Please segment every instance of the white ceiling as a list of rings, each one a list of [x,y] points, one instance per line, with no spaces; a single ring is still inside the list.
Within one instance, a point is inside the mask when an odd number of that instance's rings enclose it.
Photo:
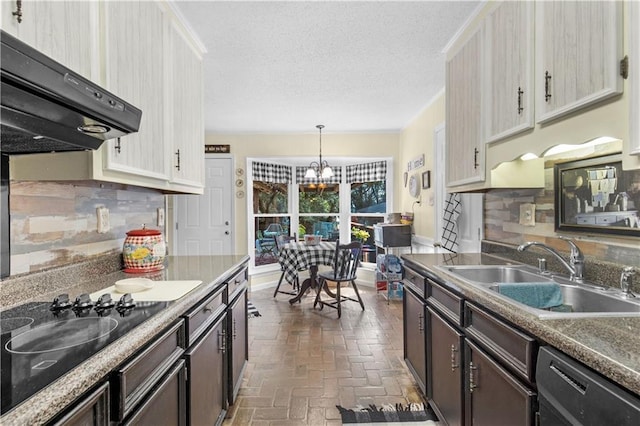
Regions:
[[[285,133],[317,132],[315,124],[325,124],[325,132],[397,132],[406,126],[444,87],[444,49],[479,5],[481,1],[345,2],[308,2],[176,1],[175,5],[207,49],[204,59],[205,87],[205,125],[207,133]]]

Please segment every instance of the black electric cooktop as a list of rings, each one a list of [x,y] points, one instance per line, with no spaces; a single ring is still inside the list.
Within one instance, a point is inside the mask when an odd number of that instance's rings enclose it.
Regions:
[[[34,302],[22,305],[0,313],[1,347],[0,395],[1,403],[0,414],[4,414],[81,363],[149,318],[167,307],[170,302],[135,302],[128,295],[119,300],[101,299],[97,301],[91,301],[88,295],[80,295],[75,302],[71,302],[66,295],[61,295],[53,302]]]

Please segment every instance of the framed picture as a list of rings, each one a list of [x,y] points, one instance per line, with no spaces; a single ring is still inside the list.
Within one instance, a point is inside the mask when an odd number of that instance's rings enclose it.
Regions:
[[[404,187],[407,187],[408,177],[408,172],[404,172]]]
[[[430,170],[429,170],[422,173],[422,187],[423,189],[427,189],[430,188]]]
[[[558,164],[554,165],[555,213],[555,229],[563,231],[616,234],[631,236],[640,236],[640,170],[622,171],[621,156],[618,154]]]

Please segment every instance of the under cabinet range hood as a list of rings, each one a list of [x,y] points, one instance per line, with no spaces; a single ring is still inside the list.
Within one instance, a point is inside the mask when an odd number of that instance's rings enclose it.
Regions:
[[[3,31],[0,31],[1,39],[1,134],[0,151],[6,154],[21,154],[58,151],[73,151],[97,149],[104,141],[138,131],[142,114],[140,110]]]

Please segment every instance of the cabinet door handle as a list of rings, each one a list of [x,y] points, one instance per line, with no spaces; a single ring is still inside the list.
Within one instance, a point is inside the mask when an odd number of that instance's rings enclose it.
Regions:
[[[15,16],[18,23],[22,23],[22,15],[23,17],[22,8],[22,0],[17,0],[16,3],[16,11],[12,12],[12,15]]]
[[[479,150],[476,148],[474,148],[474,169],[477,169],[479,166],[478,160]]]
[[[545,71],[545,102],[549,102],[549,100],[552,96],[550,90],[550,81],[552,77],[550,73],[547,71]]]
[[[121,152],[121,139],[119,138],[117,138],[117,140],[114,146],[116,153],[120,154]]]
[[[472,393],[474,392],[474,389],[478,388],[478,386],[474,380],[474,370],[475,370],[479,369],[475,366],[474,366],[473,362],[469,362],[469,392]]]
[[[459,364],[456,361],[456,354],[458,351],[458,349],[452,343],[451,348],[451,370],[454,371],[455,371],[455,369],[459,368]]]
[[[518,115],[521,115],[523,111],[524,108],[522,106],[522,96],[524,92],[521,89],[521,87],[518,87],[517,96],[517,111]]]
[[[226,351],[226,334],[225,330],[223,330],[218,332],[218,351],[222,353],[223,355]]]
[[[176,163],[175,168],[179,171],[181,169],[180,160],[180,149],[179,149],[177,150],[176,150],[175,154],[177,157],[177,165]]]
[[[237,327],[236,320],[234,317],[233,322],[233,332],[232,337],[235,341],[237,334]]]
[[[419,314],[418,319],[418,331],[422,334],[423,330],[424,332],[423,320],[424,316],[421,314]]]

